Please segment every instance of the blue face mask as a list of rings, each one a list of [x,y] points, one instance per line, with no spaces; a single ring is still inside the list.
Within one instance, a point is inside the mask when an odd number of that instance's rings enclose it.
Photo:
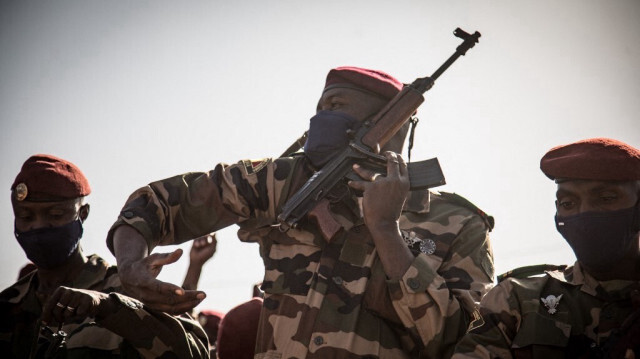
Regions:
[[[607,272],[626,255],[631,248],[632,242],[638,238],[638,222],[640,218],[640,203],[634,206],[623,210],[596,212],[587,212],[564,217],[555,216],[555,220],[557,229],[572,248],[578,260],[588,268],[601,272]]]
[[[345,113],[324,110],[319,112],[310,119],[310,123],[307,140],[304,147],[304,151],[314,167],[319,168],[323,166],[336,155],[347,147],[349,143],[348,130],[356,130],[359,125],[359,121],[355,118]]]
[[[38,268],[49,269],[55,268],[67,261],[76,250],[80,239],[83,233],[82,221],[78,219],[65,225],[57,227],[40,228],[24,232],[20,232],[16,229],[14,223],[14,233],[18,242],[25,252],[27,256]]]

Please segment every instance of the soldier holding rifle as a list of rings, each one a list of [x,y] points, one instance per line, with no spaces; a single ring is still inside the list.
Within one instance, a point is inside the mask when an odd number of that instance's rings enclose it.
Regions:
[[[424,188],[409,190],[417,181],[411,180],[408,167],[400,154],[415,108],[404,108],[389,130],[384,131],[359,161],[334,163],[337,159],[356,158],[361,155],[343,155],[361,142],[360,130],[365,127],[379,128],[375,119],[386,118],[384,113],[396,114],[397,107],[389,106],[405,89],[402,83],[384,72],[354,67],[339,67],[330,71],[309,130],[303,155],[242,161],[232,165],[220,164],[207,173],[188,173],[149,184],[131,195],[109,233],[107,243],[116,256],[125,287],[149,306],[172,312],[187,311],[205,297],[203,292],[187,291],[175,285],[157,281],[145,259],[156,246],[179,243],[233,224],[240,225],[240,240],[258,242],[265,267],[265,275],[262,286],[265,294],[256,346],[256,358],[380,358],[445,357],[450,355],[457,340],[474,322],[474,306],[493,281],[493,265],[488,233],[492,224],[491,218],[457,195],[433,192]],[[346,167],[354,173],[346,181],[341,175],[326,187],[317,187],[317,180],[330,170]],[[294,197],[307,204],[307,188],[312,188],[313,205],[288,212]],[[473,45],[479,36],[465,34],[465,51]],[[312,215],[317,207],[323,207],[322,217]],[[173,262],[177,254],[168,254],[165,263]],[[432,78],[422,82],[430,87]]]

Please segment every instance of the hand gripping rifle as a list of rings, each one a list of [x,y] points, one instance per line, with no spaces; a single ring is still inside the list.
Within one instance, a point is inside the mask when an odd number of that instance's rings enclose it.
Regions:
[[[330,214],[328,195],[345,179],[355,179],[359,177],[352,171],[352,164],[357,163],[366,168],[373,169],[384,174],[386,170],[386,158],[378,154],[380,150],[410,118],[424,100],[423,94],[431,88],[436,80],[448,67],[477,43],[481,34],[477,31],[473,34],[469,34],[457,27],[453,34],[464,40],[457,48],[454,54],[429,77],[419,78],[409,85],[405,85],[401,91],[381,110],[370,120],[363,123],[354,135],[347,148],[318,171],[285,203],[278,218],[281,230],[285,231],[291,228],[296,228],[300,220],[307,215],[316,220],[325,239],[330,241],[341,227]],[[412,190],[428,188],[446,184],[437,157],[426,160],[408,164],[410,186]]]

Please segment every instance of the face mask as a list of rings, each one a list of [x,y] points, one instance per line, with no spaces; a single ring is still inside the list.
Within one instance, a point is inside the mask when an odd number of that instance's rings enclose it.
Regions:
[[[600,212],[589,212],[563,217],[556,216],[555,220],[557,229],[572,248],[578,260],[588,268],[600,272],[606,272],[624,257],[630,249],[632,242],[638,238],[639,204],[634,206],[623,210]]]
[[[342,150],[348,146],[349,138],[347,131],[356,129],[359,125],[359,121],[355,118],[345,113],[329,111],[320,111],[310,119],[310,125],[308,133],[308,137],[304,147],[304,152],[311,162],[316,168],[320,168],[324,165]]]
[[[30,260],[39,268],[50,269],[57,267],[64,263],[74,253],[77,248],[79,240],[82,236],[83,230],[81,219],[78,219],[65,225],[51,228],[40,228],[24,232],[20,232],[15,229],[15,236],[21,246]]]

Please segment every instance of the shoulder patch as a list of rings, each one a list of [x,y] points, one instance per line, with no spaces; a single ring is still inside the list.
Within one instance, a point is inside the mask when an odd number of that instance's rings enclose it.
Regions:
[[[439,194],[444,198],[452,202],[468,209],[477,214],[482,218],[489,229],[490,232],[495,226],[495,221],[494,217],[489,215],[480,209],[471,202],[465,198],[455,193],[453,193],[438,191]]]
[[[520,267],[506,272],[497,276],[497,282],[499,283],[508,278],[524,279],[543,274],[547,271],[555,271],[559,270],[562,271],[566,269],[568,265],[566,265],[538,264],[540,265],[535,265]]]
[[[472,313],[472,318],[468,327],[467,332],[467,333],[477,328],[478,328],[482,327],[485,323],[485,322],[478,309],[476,307]]]
[[[248,175],[256,173],[263,169],[269,163],[269,159],[260,159],[258,160],[242,160],[242,163],[246,172]]]

